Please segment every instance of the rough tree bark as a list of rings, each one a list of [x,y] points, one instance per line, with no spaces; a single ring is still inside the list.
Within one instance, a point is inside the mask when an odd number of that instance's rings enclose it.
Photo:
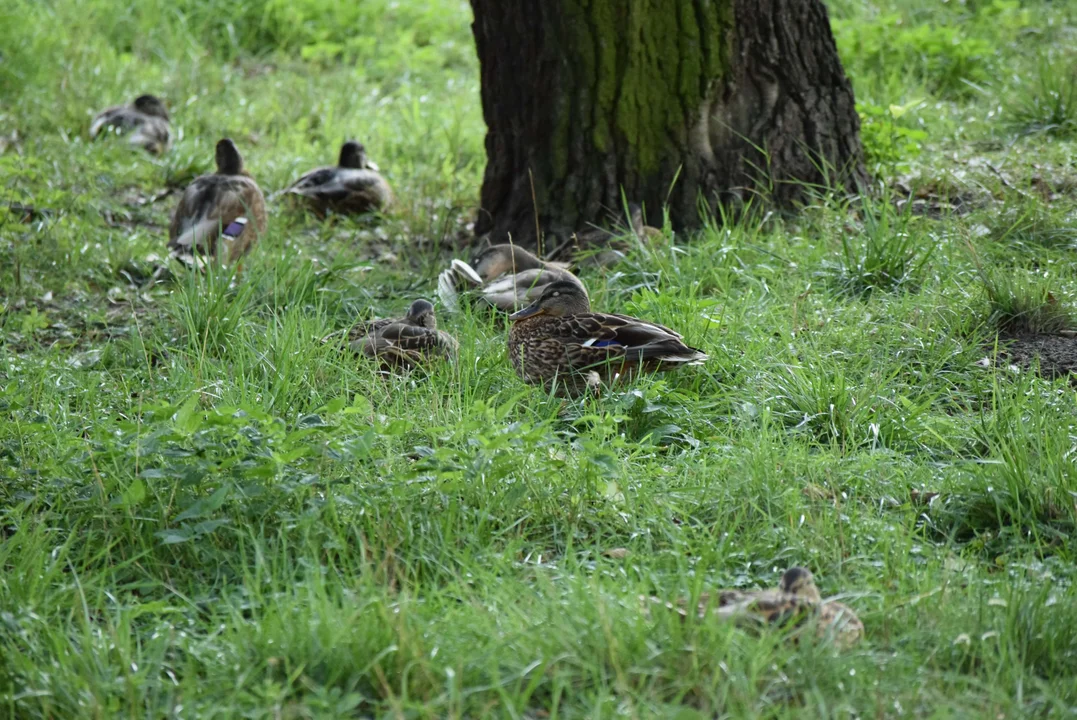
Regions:
[[[838,57],[825,6],[818,0],[471,0],[475,18],[473,30],[481,67],[482,104],[487,127],[487,163],[475,231],[499,242],[510,232],[517,243],[536,243],[536,216],[544,234],[567,237],[621,213],[623,198],[643,204],[652,218],[660,220],[660,208],[667,203],[675,228],[698,225],[700,201],[713,208],[763,185],[776,203],[789,206],[802,196],[804,184],[839,183],[852,190],[864,177],[859,127],[852,90]]]

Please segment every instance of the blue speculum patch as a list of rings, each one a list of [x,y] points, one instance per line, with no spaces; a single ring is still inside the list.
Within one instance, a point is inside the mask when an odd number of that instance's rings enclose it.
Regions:
[[[236,238],[242,233],[245,228],[247,221],[246,217],[240,217],[232,222],[223,230],[222,234],[227,237]]]

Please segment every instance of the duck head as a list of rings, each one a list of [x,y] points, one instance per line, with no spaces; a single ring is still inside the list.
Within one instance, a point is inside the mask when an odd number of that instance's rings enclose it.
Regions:
[[[801,567],[794,567],[785,571],[779,584],[779,590],[785,593],[797,595],[811,601],[817,602],[821,599],[812,574],[808,569]]]
[[[361,143],[354,141],[349,141],[344,143],[341,149],[338,163],[339,167],[354,169],[363,169],[367,167],[368,163],[365,152],[365,147]]]
[[[521,247],[509,244],[497,244],[486,248],[472,259],[471,265],[480,276],[485,279],[491,279],[507,273],[514,273],[526,270],[539,269],[543,267],[544,263],[534,255]]]
[[[562,317],[590,312],[590,308],[588,296],[580,286],[572,282],[564,281],[556,281],[547,286],[538,300],[527,307],[510,316],[511,320],[516,321],[540,315],[548,315],[556,317]]]
[[[430,329],[436,329],[437,325],[434,307],[430,302],[424,299],[417,299],[411,305],[407,313],[407,320],[413,325]]]
[[[237,148],[232,140],[228,138],[223,138],[217,143],[215,154],[217,169],[218,174],[231,175],[239,175],[244,173],[244,166],[242,158]]]
[[[169,115],[163,101],[155,95],[145,94],[136,98],[132,104],[134,108],[145,115],[154,116],[169,120]]]

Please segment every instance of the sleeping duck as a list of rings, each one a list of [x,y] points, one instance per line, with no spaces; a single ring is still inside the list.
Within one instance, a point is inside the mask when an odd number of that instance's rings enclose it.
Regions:
[[[267,223],[265,203],[261,190],[245,169],[241,155],[232,140],[225,138],[218,142],[216,148],[217,172],[196,178],[185,190],[174,213],[170,227],[168,247],[172,255],[190,264],[196,256],[215,257],[222,262],[231,264],[245,255],[265,231]]]
[[[89,132],[91,139],[95,139],[104,133],[129,134],[128,142],[134,146],[140,147],[154,154],[161,154],[171,147],[170,118],[164,103],[157,97],[149,94],[140,96],[127,106],[116,106],[108,108],[96,115],[91,125]]]
[[[837,601],[823,599],[815,583],[812,573],[804,567],[794,567],[785,571],[777,588],[757,591],[727,590],[701,594],[694,614],[701,619],[712,613],[721,619],[750,627],[757,627],[769,625],[798,627],[812,623],[817,639],[831,639],[839,649],[847,649],[861,640],[864,634],[864,626],[851,608]],[[684,617],[688,617],[687,601],[681,597],[673,604],[654,597],[640,597],[648,603],[662,605]]]
[[[367,159],[364,146],[356,141],[349,141],[342,146],[337,167],[318,168],[307,173],[284,191],[289,194],[297,195],[319,216],[324,217],[329,210],[342,214],[359,214],[386,209],[393,198],[389,185],[379,172],[377,165]]]
[[[459,306],[457,296],[459,287],[475,289],[486,302],[503,311],[511,313],[539,299],[547,286],[555,281],[576,283],[586,297],[586,289],[576,276],[568,270],[568,264],[543,261],[523,248],[512,244],[495,244],[481,251],[468,263],[458,259],[453,259],[450,267],[441,273],[438,280],[439,297],[448,309],[457,310]]]
[[[428,300],[420,299],[412,303],[405,317],[397,319],[384,319],[356,326],[349,334],[350,347],[357,352],[371,359],[378,360],[383,370],[408,369],[426,364],[430,361],[441,358],[455,359],[459,344],[451,335],[438,329],[433,305]]]
[[[707,354],[684,343],[680,334],[664,326],[630,316],[592,312],[586,292],[576,283],[559,281],[547,285],[538,301],[510,316],[513,323],[509,333],[508,354],[517,375],[526,383],[543,386],[560,394],[574,397],[601,384],[627,379],[639,372],[648,373],[663,371],[687,365],[700,365],[708,359]]]

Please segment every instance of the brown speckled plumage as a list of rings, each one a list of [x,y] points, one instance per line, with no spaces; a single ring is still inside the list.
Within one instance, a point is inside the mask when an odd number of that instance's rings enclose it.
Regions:
[[[247,253],[265,231],[267,224],[267,216],[263,194],[257,184],[244,169],[242,158],[233,142],[227,138],[219,141],[216,150],[217,173],[197,177],[186,189],[177,206],[171,222],[168,247],[176,257],[189,260],[196,254],[216,258],[232,264]],[[241,216],[247,219],[247,224],[241,233],[233,239],[222,232]]]
[[[323,217],[330,211],[342,214],[360,214],[385,209],[392,201],[391,189],[374,164],[367,159],[364,146],[354,140],[343,144],[337,166],[318,168],[302,176],[285,191],[302,199],[311,210]]]
[[[793,567],[785,572],[777,588],[756,591],[724,590],[700,595],[694,614],[701,619],[711,614],[728,621],[751,627],[773,626],[792,627],[813,626],[817,639],[830,639],[836,647],[844,649],[853,646],[863,638],[865,627],[850,607],[839,602],[823,600],[817,588],[811,572],[801,567]],[[674,611],[683,617],[689,616],[688,603],[683,597],[672,603],[653,597],[641,597],[648,605],[657,604]]]
[[[459,344],[450,334],[437,329],[433,305],[428,301],[420,299],[413,302],[405,317],[397,319],[383,319],[357,326],[348,334],[352,349],[369,358],[378,360],[383,370],[407,369],[426,364],[435,359],[455,359]]]
[[[680,334],[667,327],[625,315],[594,313],[590,311],[588,298],[581,288],[570,282],[557,282],[549,285],[537,302],[511,316],[514,322],[509,334],[508,353],[517,375],[527,383],[552,387],[562,394],[574,396],[603,382],[626,379],[638,372],[664,371],[680,365],[701,363],[707,359],[706,353],[685,344]]]

